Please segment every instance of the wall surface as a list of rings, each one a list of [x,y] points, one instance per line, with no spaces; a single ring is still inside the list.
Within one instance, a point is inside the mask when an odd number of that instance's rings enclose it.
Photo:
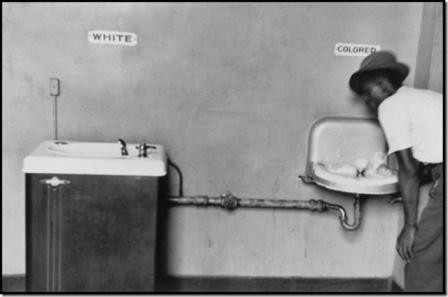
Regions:
[[[239,198],[309,199],[318,198],[352,208],[352,197],[302,184],[296,177],[305,170],[308,131],[314,121],[328,115],[371,117],[364,105],[355,99],[348,87],[348,78],[358,68],[363,57],[342,57],[333,55],[335,43],[379,44],[382,48],[395,51],[400,60],[411,66],[411,72],[405,83],[413,86],[423,3],[250,3],[246,4],[212,3],[4,3],[2,20],[3,42],[2,192],[3,242],[3,274],[25,273],[24,178],[21,168],[23,158],[41,142],[53,137],[52,101],[48,89],[50,76],[61,78],[62,90],[59,100],[59,139],[115,142],[119,137],[129,141],[147,141],[164,145],[169,155],[183,170],[185,195],[218,195],[230,189]],[[177,275],[288,276],[311,277],[389,277],[392,273],[396,257],[394,248],[401,214],[400,205],[389,205],[382,197],[364,201],[362,226],[355,232],[343,231],[334,213],[321,214],[302,211],[243,209],[232,212],[214,208],[172,207],[167,218],[167,272]],[[86,40],[89,30],[112,30],[138,33],[138,46],[131,47],[91,44]],[[177,186],[173,175],[173,194]]]
[[[434,19],[434,30],[432,46],[432,52],[428,88],[443,93],[443,84],[445,83],[445,79],[443,75],[443,66],[446,64],[443,57],[444,53],[444,38],[443,23],[444,25],[443,17],[444,7],[440,3],[436,3],[433,9],[432,16]]]
[[[440,92],[443,90],[443,8],[443,3],[429,2],[424,4],[422,14],[420,29],[420,35],[416,65],[415,82],[415,87],[424,89],[427,88]]]

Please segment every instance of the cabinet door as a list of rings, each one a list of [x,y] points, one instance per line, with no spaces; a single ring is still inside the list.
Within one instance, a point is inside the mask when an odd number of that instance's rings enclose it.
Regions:
[[[60,198],[66,181],[55,178],[51,179],[47,176],[41,175],[26,175],[26,244],[27,248],[26,257],[26,283],[27,291],[36,292],[41,292],[56,291],[60,290],[60,283],[59,279],[60,271],[60,215],[61,211]]]
[[[57,281],[57,289],[64,292],[151,292],[154,288],[154,278],[156,242],[157,196],[158,179],[149,177],[119,176],[65,175],[58,175],[58,178],[71,181],[69,185],[60,187],[57,196],[58,222],[59,226],[54,244],[57,257],[56,262],[51,267],[56,267]],[[33,243],[45,245],[41,240]],[[38,209],[42,212],[45,207],[41,205]],[[35,258],[37,253],[31,253]]]

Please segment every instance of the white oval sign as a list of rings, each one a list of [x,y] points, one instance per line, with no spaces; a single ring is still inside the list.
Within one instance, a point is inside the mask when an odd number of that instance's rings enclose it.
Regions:
[[[371,54],[381,49],[379,45],[354,44],[348,43],[337,43],[334,48],[334,52],[336,56],[366,56]]]
[[[133,46],[137,46],[137,34],[129,32],[107,31],[98,30],[88,31],[88,40],[90,43],[105,44],[118,45]]]

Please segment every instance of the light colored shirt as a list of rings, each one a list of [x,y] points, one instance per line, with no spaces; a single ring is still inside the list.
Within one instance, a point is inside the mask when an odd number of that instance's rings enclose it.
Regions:
[[[443,162],[443,96],[439,93],[429,90],[417,89],[403,86],[397,90],[397,92],[383,101],[378,108],[378,118],[383,129],[389,147],[388,154],[411,147],[414,158],[424,163],[438,163]]]

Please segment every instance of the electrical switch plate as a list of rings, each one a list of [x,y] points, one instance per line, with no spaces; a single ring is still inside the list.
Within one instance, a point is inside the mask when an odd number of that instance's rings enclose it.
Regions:
[[[50,78],[50,95],[54,96],[58,96],[60,93],[60,82],[58,78]]]

